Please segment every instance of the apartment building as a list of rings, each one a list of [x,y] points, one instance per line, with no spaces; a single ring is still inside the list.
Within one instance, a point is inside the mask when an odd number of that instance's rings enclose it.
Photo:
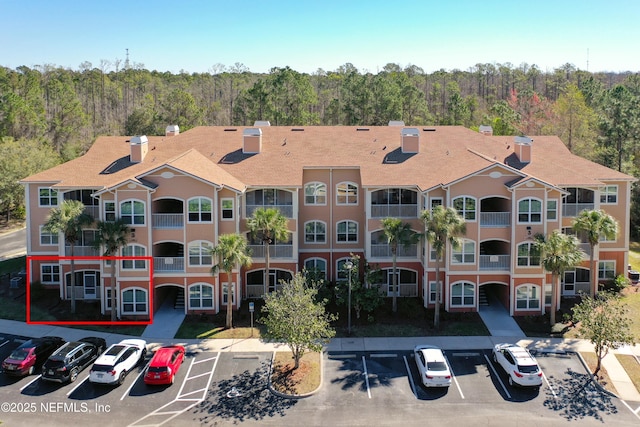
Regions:
[[[490,128],[482,127],[479,132],[456,126],[407,127],[400,121],[385,126],[310,126],[300,127],[270,126],[268,122],[256,122],[253,127],[197,127],[181,134],[177,126],[169,126],[164,137],[100,137],[84,156],[24,179],[27,205],[28,254],[45,256],[70,255],[62,236],[47,234],[42,227],[50,210],[66,199],[81,200],[92,217],[105,221],[121,218],[130,225],[129,242],[120,255],[153,257],[153,268],[145,259],[117,261],[116,270],[118,309],[120,318],[145,318],[153,308],[177,291],[185,296],[185,313],[215,313],[227,306],[226,273],[211,274],[212,258],[209,251],[223,232],[247,234],[254,264],[233,273],[234,308],[247,298],[259,298],[264,292],[265,248],[247,233],[246,221],[258,207],[277,207],[288,219],[289,239],[273,242],[270,251],[269,291],[304,268],[321,270],[329,281],[344,278],[343,265],[353,253],[380,267],[384,276],[379,286],[387,296],[420,297],[426,307],[435,304],[435,258],[426,241],[399,250],[397,259],[399,287],[392,289],[392,255],[381,228],[382,218],[398,217],[422,233],[421,212],[436,205],[454,206],[466,220],[467,230],[462,247],[448,248],[443,264],[442,303],[447,311],[474,311],[479,309],[481,293],[496,295],[512,315],[541,314],[550,308],[551,276],[544,271],[533,251],[533,236],[559,230],[570,234],[572,221],[582,209],[603,209],[618,220],[621,229],[617,239],[597,245],[598,279],[606,280],[627,272],[630,190],[634,178],[571,154],[559,138],[552,136],[513,137],[493,136]],[[94,259],[82,259],[76,263],[76,298],[97,301],[105,314],[110,308],[111,267]],[[61,298],[70,298],[69,260],[31,261],[31,279],[59,289]],[[590,271],[586,254],[583,265],[564,274],[560,294],[568,297],[589,289]],[[97,256],[102,253],[92,248],[96,230],[87,228],[75,249],[75,255]],[[582,245],[587,255],[590,249],[586,241]]]

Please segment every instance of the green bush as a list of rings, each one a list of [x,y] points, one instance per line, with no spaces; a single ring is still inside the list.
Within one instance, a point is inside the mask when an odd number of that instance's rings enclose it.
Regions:
[[[425,316],[425,310],[420,299],[418,298],[398,298],[398,313],[402,316],[411,319],[417,319]]]

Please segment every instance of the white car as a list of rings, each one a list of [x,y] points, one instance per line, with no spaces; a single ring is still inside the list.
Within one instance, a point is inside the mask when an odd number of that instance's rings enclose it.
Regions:
[[[493,353],[493,360],[500,365],[509,376],[509,385],[513,386],[516,385],[528,387],[540,387],[542,384],[542,372],[535,359],[528,350],[515,344],[502,343],[494,346]]]
[[[422,382],[427,387],[449,387],[451,383],[451,371],[442,350],[434,346],[426,345],[419,345],[414,348],[414,356]]]
[[[146,356],[146,341],[139,339],[126,339],[117,344],[110,346],[95,362],[90,371],[89,381],[93,383],[112,384],[119,385],[123,383],[127,373],[136,367]]]

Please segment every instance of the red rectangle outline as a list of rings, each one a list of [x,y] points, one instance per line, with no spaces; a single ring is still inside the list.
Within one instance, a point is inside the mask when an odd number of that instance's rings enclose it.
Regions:
[[[72,256],[38,255],[27,255],[26,260],[26,323],[36,325],[56,325],[60,326],[71,325],[75,326],[88,325],[114,326],[123,325],[148,325],[153,323],[153,315],[154,311],[153,300],[153,294],[154,290],[153,281],[153,257],[147,256]],[[108,260],[114,261],[123,260],[145,260],[149,262],[149,321],[32,321],[30,318],[30,275],[31,265],[30,261],[49,261],[72,260],[77,261],[96,261],[100,262]]]

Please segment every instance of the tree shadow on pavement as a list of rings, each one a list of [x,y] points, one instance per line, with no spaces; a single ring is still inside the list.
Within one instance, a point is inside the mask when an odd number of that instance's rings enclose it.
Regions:
[[[277,396],[268,389],[267,383],[270,369],[266,361],[260,368],[254,372],[245,371],[228,379],[222,380],[213,385],[204,402],[195,407],[191,412],[201,425],[215,425],[220,420],[230,421],[235,423],[281,416],[285,416],[288,409],[296,405],[297,400]]]
[[[600,388],[595,382],[590,374],[580,373],[572,371],[567,371],[563,380],[551,383],[552,389],[547,389],[544,405],[552,410],[560,412],[561,415],[568,420],[577,420],[589,417],[599,421],[604,421],[604,416],[614,414],[618,412],[617,408],[610,393]],[[552,394],[555,390],[556,395]]]

